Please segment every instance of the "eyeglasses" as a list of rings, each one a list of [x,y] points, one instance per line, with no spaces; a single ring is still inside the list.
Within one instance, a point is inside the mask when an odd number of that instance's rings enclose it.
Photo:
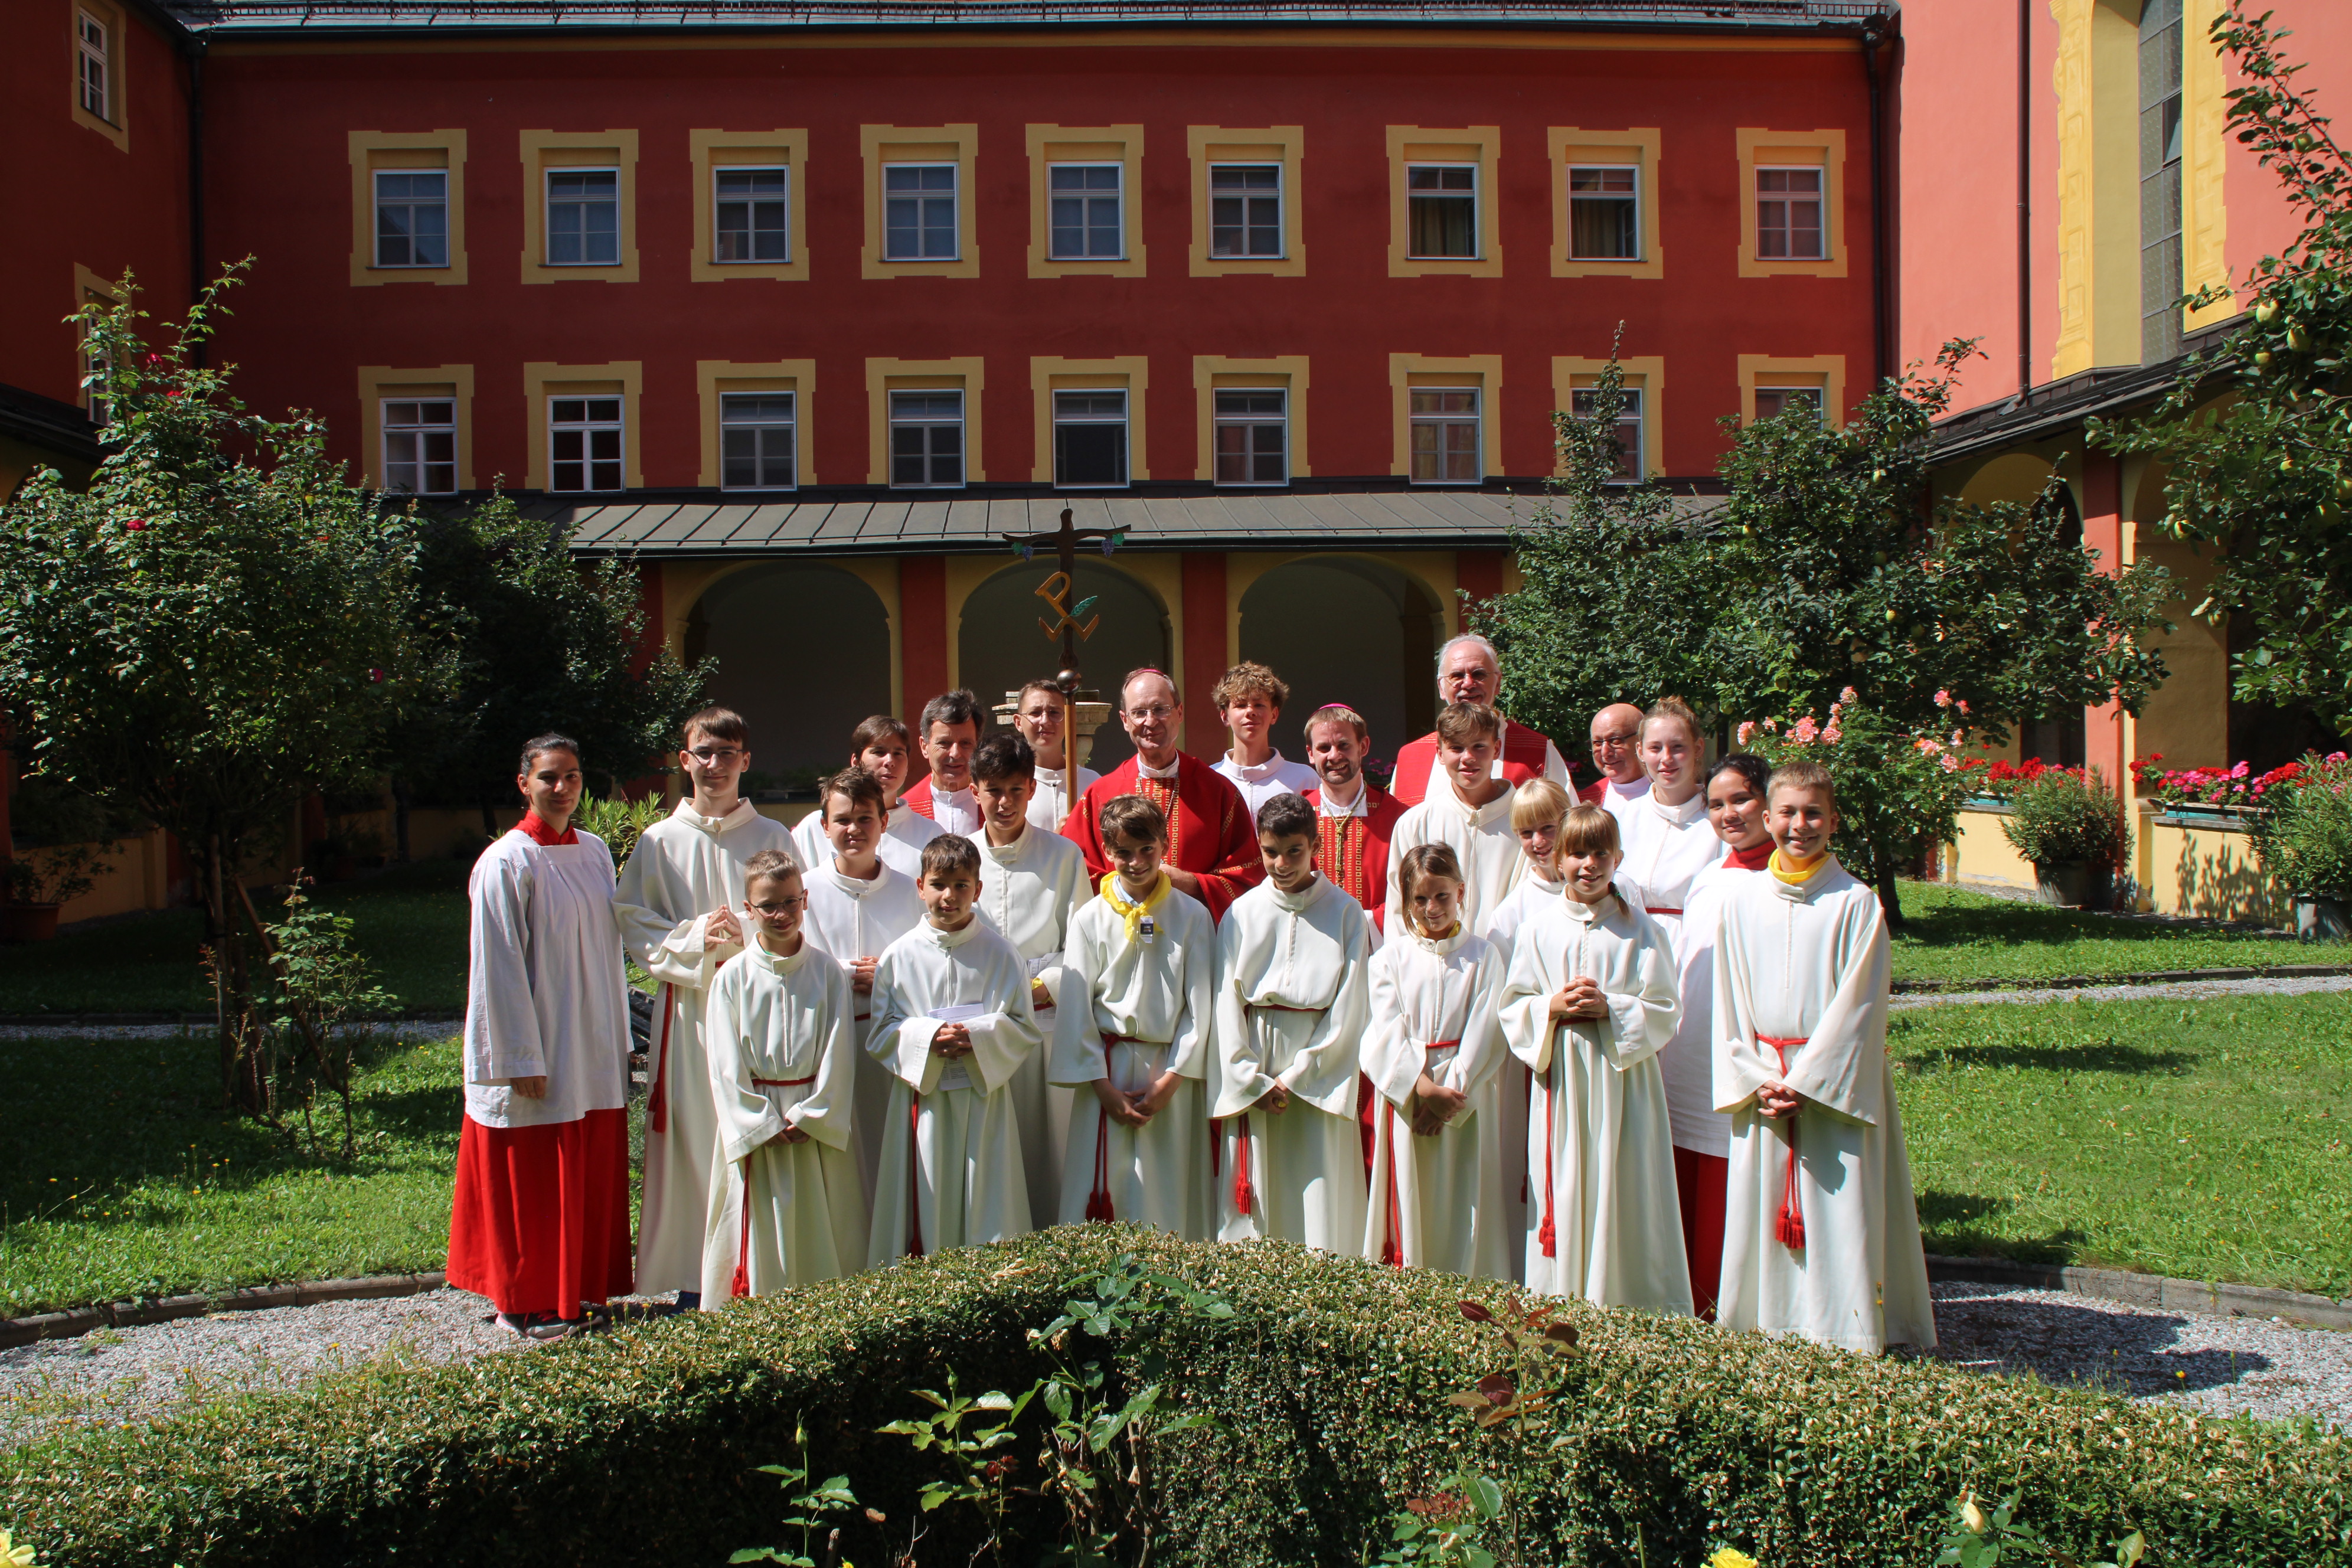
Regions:
[[[745,907],[751,911],[768,918],[774,919],[804,908],[809,902],[809,896],[805,894],[797,897],[772,902],[747,903]]]
[[[1174,708],[1165,705],[1153,705],[1126,710],[1127,718],[1141,721],[1165,721],[1172,718],[1175,711]]]
[[[705,764],[730,762],[744,754],[740,750],[734,748],[692,748],[688,753]]]
[[[1622,748],[1634,744],[1638,737],[1630,731],[1611,735],[1594,736],[1591,743],[1594,750]]]

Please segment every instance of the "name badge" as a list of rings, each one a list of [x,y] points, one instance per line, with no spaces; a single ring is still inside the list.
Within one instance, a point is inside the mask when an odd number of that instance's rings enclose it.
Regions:
[[[1141,920],[1139,926],[1139,937],[1140,942],[1146,944],[1156,944],[1156,922],[1153,916],[1147,914]]]

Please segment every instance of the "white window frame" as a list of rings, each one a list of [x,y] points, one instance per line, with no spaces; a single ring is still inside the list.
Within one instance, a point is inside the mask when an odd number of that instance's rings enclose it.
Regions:
[[[1759,420],[1773,416],[1764,413],[1760,407],[1761,400],[1768,395],[1779,395],[1784,401],[1782,412],[1786,412],[1786,399],[1791,396],[1801,397],[1810,402],[1817,418],[1824,416],[1826,405],[1826,389],[1819,384],[1759,384],[1754,389],[1754,395],[1759,405],[1756,416]]]
[[[882,163],[882,259],[888,263],[921,265],[961,262],[961,171],[958,162],[922,161]],[[949,202],[950,221],[947,226],[952,247],[947,255],[894,254],[891,248],[890,203],[894,200],[914,199],[922,204],[943,197]],[[945,193],[919,190],[894,198],[888,184],[893,171],[946,169],[951,176]],[[919,222],[915,229],[919,247],[928,226]]]
[[[1273,488],[1290,482],[1290,392],[1286,387],[1266,386],[1212,387],[1212,470],[1214,484],[1221,488]],[[1222,475],[1224,453],[1217,433],[1229,426],[1260,427],[1271,425],[1281,430],[1281,474],[1273,479],[1228,479]],[[1273,396],[1280,402],[1278,414],[1225,414],[1218,405],[1224,396]],[[1256,453],[1246,447],[1242,456],[1246,466],[1254,466]]]
[[[104,428],[110,421],[110,399],[108,394],[107,380],[110,367],[105,354],[98,348],[96,338],[85,330],[81,350],[85,379],[85,411],[94,427]]]
[[[373,223],[372,267],[378,268],[399,268],[446,269],[450,265],[449,184],[448,171],[445,168],[383,168],[369,172]],[[385,205],[383,187],[386,177],[405,177],[428,174],[438,175],[442,181],[440,240],[443,255],[439,261],[389,262],[383,259],[383,214]],[[412,219],[411,227],[406,237],[413,258],[416,249],[416,236]],[[409,208],[412,213],[421,204],[410,199],[391,204]]]
[[[1755,167],[1755,186],[1749,196],[1756,205],[1757,260],[1769,262],[1814,262],[1827,259],[1832,253],[1829,169],[1822,164],[1759,164]],[[1819,184],[1812,194],[1820,213],[1815,252],[1801,256],[1790,250],[1775,256],[1766,251],[1762,204],[1769,198],[1761,182],[1767,174],[1811,174]],[[1805,193],[1790,191],[1772,194],[1787,207]],[[1785,223],[1778,232],[1788,237],[1798,231]]]
[[[1126,241],[1127,196],[1124,163],[1094,160],[1047,163],[1046,172],[1046,197],[1047,259],[1056,262],[1118,262],[1127,260]],[[1118,245],[1115,254],[1065,253],[1055,247],[1059,226],[1054,221],[1054,203],[1058,199],[1066,199],[1054,186],[1054,175],[1062,170],[1108,170],[1114,174],[1114,183],[1107,193],[1087,189],[1071,193],[1071,196],[1087,205],[1107,195],[1113,205],[1116,220],[1111,227]],[[1083,222],[1078,227],[1082,237],[1093,232],[1094,225]]]
[[[383,494],[443,496],[457,494],[457,399],[441,395],[392,394],[379,398],[380,459]],[[426,456],[424,441],[433,435],[446,435],[449,453],[445,462]],[[393,453],[395,437],[405,436],[416,440],[416,455],[413,459],[396,460]],[[404,405],[415,406],[419,416],[412,420],[395,423],[393,409]],[[429,484],[431,468],[446,466],[450,480],[445,488]],[[446,409],[446,419],[428,423],[422,415],[428,405]],[[413,469],[417,482],[412,485],[396,484],[394,477],[399,469]]]
[[[968,436],[968,402],[963,388],[901,388],[887,390],[887,456],[891,488],[901,489],[947,489],[966,488],[970,481],[971,455]],[[922,458],[926,478],[919,481],[901,481],[897,475],[897,432],[902,428],[929,430],[951,426],[957,433],[957,478],[951,481],[929,478],[940,455],[930,451],[928,436]],[[951,396],[956,400],[956,414],[952,419],[928,413],[901,418],[898,410],[900,397],[932,397]]]
[[[1122,387],[1079,387],[1054,389],[1050,395],[1055,477],[1055,488],[1066,489],[1105,489],[1131,488],[1134,468],[1132,443],[1132,389]],[[1104,426],[1116,425],[1119,431],[1119,477],[1114,480],[1066,480],[1062,434],[1065,428]],[[1090,412],[1066,417],[1062,410],[1062,399],[1066,396],[1101,396],[1117,395],[1120,400],[1120,411],[1117,417]]]
[[[1622,402],[1616,417],[1616,428],[1621,448],[1621,460],[1631,472],[1622,472],[1606,483],[1630,485],[1638,483],[1647,477],[1646,428],[1643,387],[1624,384],[1621,389]],[[1575,407],[1579,402],[1588,402],[1597,395],[1597,388],[1580,387],[1570,391],[1571,415],[1581,421],[1592,416]]]
[[[1486,414],[1483,385],[1409,386],[1407,395],[1409,426],[1407,450],[1409,468],[1414,466],[1418,456],[1411,437],[1414,429],[1425,426],[1443,426],[1468,423],[1473,432],[1471,446],[1476,472],[1468,478],[1424,477],[1411,473],[1410,483],[1429,486],[1457,486],[1483,484],[1485,477],[1484,423]],[[1426,394],[1466,394],[1474,399],[1472,411],[1466,416],[1457,412],[1422,412],[1412,409],[1412,396]],[[1437,454],[1441,468],[1445,454],[1442,437]]]
[[[622,205],[622,172],[617,165],[546,166],[541,173],[545,267],[613,267],[620,265],[623,242]],[[613,180],[612,205],[614,225],[611,234],[613,256],[602,259],[586,257],[588,232],[583,223],[581,232],[583,258],[572,261],[557,261],[552,255],[557,233],[553,216],[554,203],[553,182],[558,175],[608,174]],[[566,203],[586,208],[590,202]]]
[[[712,264],[723,266],[750,265],[788,265],[792,263],[794,237],[792,227],[791,188],[793,171],[788,163],[767,163],[753,164],[714,165],[711,170],[711,209]],[[772,201],[782,207],[783,215],[783,250],[781,256],[771,258],[754,256],[730,258],[719,255],[722,240],[720,216],[723,202],[739,199],[752,206]],[[721,195],[721,179],[730,174],[779,174],[782,179],[782,190],[772,195],[763,193],[745,197],[729,197]],[[755,225],[749,232],[755,245],[759,231]]]
[[[719,475],[721,489],[739,491],[752,490],[773,493],[798,489],[799,475],[798,391],[794,390],[722,392],[719,395]],[[728,457],[725,441],[730,429],[772,430],[781,426],[789,432],[791,479],[782,486],[762,482],[742,485],[730,482],[727,478]],[[788,412],[781,418],[764,413],[753,417],[731,419],[729,415],[730,404],[738,399],[782,399],[788,405]],[[755,470],[765,464],[765,454],[754,454]]]
[[[1217,261],[1276,261],[1287,259],[1286,167],[1282,162],[1233,160],[1208,164],[1209,258]],[[1219,252],[1216,247],[1216,202],[1221,198],[1215,182],[1218,172],[1232,169],[1271,169],[1276,178],[1270,199],[1274,200],[1276,248],[1272,253],[1241,252]],[[1245,247],[1250,230],[1257,226],[1248,221],[1248,203],[1267,198],[1265,193],[1244,190],[1234,192],[1230,198],[1244,202],[1244,222],[1240,225]]]
[[[77,100],[83,110],[110,124],[116,123],[113,110],[113,74],[110,68],[113,33],[105,19],[82,7],[76,6],[76,37]],[[93,84],[98,102],[91,102]],[[90,38],[94,32],[98,40],[94,47]]]
[[[1417,260],[1472,262],[1484,260],[1482,211],[1484,195],[1481,164],[1475,163],[1420,161],[1404,164],[1407,259]],[[1470,205],[1469,227],[1471,250],[1466,254],[1425,253],[1412,248],[1414,234],[1412,205],[1416,200],[1464,200],[1465,193],[1438,190],[1417,196],[1412,187],[1412,174],[1423,170],[1465,171],[1470,174],[1470,187],[1465,195]]]
[[[625,489],[627,481],[627,399],[624,394],[548,394],[547,421],[549,488],[551,492],[570,494],[616,494]],[[608,488],[594,486],[594,468],[604,459],[594,457],[593,436],[607,432],[614,434],[616,456],[611,460],[617,470],[617,483]],[[583,437],[583,454],[579,459],[561,459],[557,454],[557,437],[563,433],[579,433]],[[558,465],[575,462],[582,468],[582,486],[563,487],[558,480]],[[583,418],[572,422],[558,422],[557,408],[567,401],[583,404]],[[617,411],[612,419],[599,419],[587,412],[589,405],[611,402]]]
[[[1570,164],[1567,169],[1569,258],[1572,260],[1633,262],[1645,261],[1642,167],[1638,164],[1586,163]],[[1575,175],[1586,172],[1631,174],[1633,183],[1630,195],[1633,244],[1632,253],[1622,256],[1590,256],[1576,249],[1576,208],[1580,200],[1619,202],[1628,199],[1624,193],[1602,192],[1579,194],[1574,187]]]

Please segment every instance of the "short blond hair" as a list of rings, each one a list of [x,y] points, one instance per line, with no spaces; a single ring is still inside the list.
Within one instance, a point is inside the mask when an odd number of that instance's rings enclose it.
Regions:
[[[1808,759],[1799,758],[1782,763],[1774,769],[1766,785],[1766,798],[1768,805],[1774,795],[1781,789],[1817,790],[1823,794],[1832,811],[1837,811],[1836,791],[1833,779],[1829,771],[1818,763]]]
[[[1563,816],[1558,847],[1560,855],[1603,853],[1621,855],[1622,851],[1619,825],[1613,814],[1590,803],[1579,803],[1571,807]]]
[[[1360,741],[1369,742],[1369,725],[1360,713],[1346,705],[1333,703],[1319,707],[1308,715],[1302,731],[1307,746],[1313,745],[1313,731],[1319,726],[1327,724],[1343,724],[1350,727]]]
[[[1516,832],[1563,820],[1572,803],[1568,792],[1549,778],[1536,778],[1520,784],[1513,794],[1510,825]]]

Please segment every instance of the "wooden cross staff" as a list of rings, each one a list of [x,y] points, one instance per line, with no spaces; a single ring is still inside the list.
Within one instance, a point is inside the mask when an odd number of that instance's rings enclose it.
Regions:
[[[1076,690],[1082,679],[1077,657],[1078,642],[1090,637],[1101,617],[1080,621],[1097,601],[1092,595],[1071,605],[1067,600],[1075,589],[1075,553],[1079,542],[1097,541],[1107,556],[1125,542],[1125,529],[1075,529],[1071,508],[1064,507],[1055,531],[1002,535],[1024,560],[1031,559],[1038,547],[1051,545],[1056,552],[1058,570],[1034,591],[1055,613],[1052,622],[1040,617],[1040,626],[1046,636],[1059,639],[1061,668],[1054,679],[1064,697],[1066,799],[1073,811],[1076,805]]]

